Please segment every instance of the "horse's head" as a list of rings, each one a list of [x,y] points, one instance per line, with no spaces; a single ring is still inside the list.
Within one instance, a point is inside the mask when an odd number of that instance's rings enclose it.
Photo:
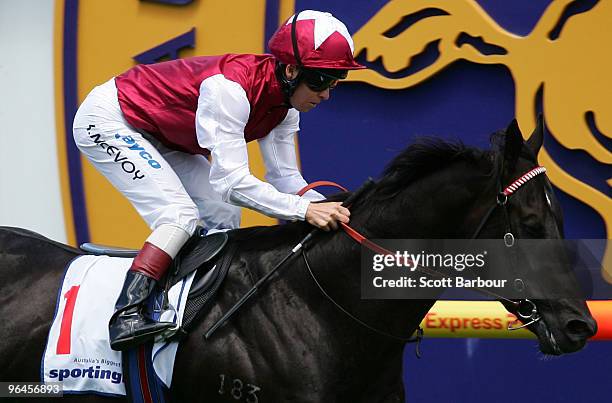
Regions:
[[[588,309],[563,242],[563,225],[560,205],[553,193],[551,184],[536,160],[543,144],[544,126],[541,117],[532,135],[525,142],[515,120],[506,130],[493,135],[493,150],[485,151],[433,138],[426,138],[409,146],[388,165],[383,176],[374,189],[352,207],[351,224],[373,239],[456,239],[477,238],[485,240],[503,239],[513,257],[511,271],[503,273],[523,282],[525,292],[506,291],[507,295],[497,294],[498,299],[538,337],[541,351],[547,354],[561,354],[579,350],[596,331],[596,324]],[[537,248],[522,248],[525,242],[537,242]],[[513,281],[513,286],[519,291],[522,283]],[[546,253],[541,253],[541,245],[547,245]],[[497,265],[494,270],[510,270]]]
[[[518,241],[526,239],[563,239],[563,224],[560,206],[552,191],[551,185],[546,176],[541,174],[524,181],[497,207],[492,224],[480,234],[480,238],[498,238],[500,234],[510,232]],[[584,300],[577,298],[560,297],[560,298],[513,301],[502,301],[508,310],[518,316],[538,338],[542,352],[555,355],[577,351],[585,345],[587,339],[595,334],[597,326]],[[541,250],[524,248],[519,249],[522,257],[529,264],[516,266],[514,270],[519,277],[531,277],[535,269],[540,280],[529,284],[540,295],[550,295],[561,290],[564,296],[581,294],[562,242],[556,243],[551,249],[549,241],[546,256],[542,256]],[[503,141],[496,163],[501,171],[497,176],[502,179],[500,185],[504,188],[537,166],[537,156],[543,142],[544,126],[540,116],[536,129],[525,143],[516,121],[513,121],[500,137]]]

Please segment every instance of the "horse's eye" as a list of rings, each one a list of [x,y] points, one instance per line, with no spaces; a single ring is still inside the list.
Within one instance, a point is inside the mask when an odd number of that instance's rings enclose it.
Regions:
[[[529,234],[534,236],[538,236],[543,234],[544,232],[544,226],[539,222],[524,222],[522,228]]]

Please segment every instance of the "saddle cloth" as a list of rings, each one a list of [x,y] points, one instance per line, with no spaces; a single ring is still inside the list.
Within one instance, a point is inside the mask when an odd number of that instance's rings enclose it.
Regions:
[[[105,395],[125,396],[126,392],[123,377],[121,352],[113,351],[110,347],[108,333],[108,322],[114,311],[115,302],[119,295],[127,271],[132,263],[132,259],[103,256],[83,255],[73,260],[67,267],[57,301],[55,316],[49,334],[41,368],[41,377],[43,382],[62,382],[64,393],[95,393]],[[156,376],[166,387],[170,387],[178,342],[155,341],[151,354]],[[189,290],[194,277],[193,273],[173,286],[168,293],[169,303],[177,311],[164,311],[159,320],[181,323]]]

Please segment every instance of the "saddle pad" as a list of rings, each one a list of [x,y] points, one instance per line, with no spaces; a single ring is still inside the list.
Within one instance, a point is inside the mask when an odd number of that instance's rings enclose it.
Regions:
[[[121,396],[126,394],[121,361],[121,352],[113,351],[110,347],[108,335],[108,322],[114,311],[115,302],[121,290],[126,273],[133,259],[102,256],[84,255],[73,260],[66,269],[57,301],[55,315],[49,334],[41,366],[41,377],[43,382],[62,382],[65,393],[92,393]],[[153,353],[153,361],[157,376],[166,386],[170,386],[176,349],[175,343],[162,342],[154,344]],[[174,285],[169,294],[170,304],[177,309],[178,316],[173,312],[164,312],[163,320],[180,322],[193,275]]]

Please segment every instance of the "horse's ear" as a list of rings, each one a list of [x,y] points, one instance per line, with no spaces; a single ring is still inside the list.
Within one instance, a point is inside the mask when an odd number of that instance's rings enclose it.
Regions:
[[[535,156],[537,156],[541,147],[543,143],[544,131],[544,125],[543,118],[542,114],[538,114],[537,120],[536,127],[527,141],[527,147],[532,151]]]
[[[505,132],[504,158],[507,167],[514,167],[519,157],[522,147],[524,143],[523,138],[516,119],[513,119],[507,128]]]

